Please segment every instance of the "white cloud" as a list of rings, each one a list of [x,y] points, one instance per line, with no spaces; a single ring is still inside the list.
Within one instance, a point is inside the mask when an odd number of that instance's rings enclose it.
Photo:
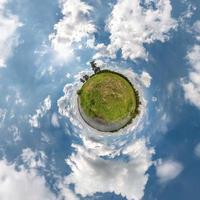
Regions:
[[[59,121],[58,115],[55,113],[53,113],[51,120],[52,125],[55,127],[59,127],[60,126]]]
[[[122,52],[122,57],[125,59],[129,58],[133,60],[138,58],[142,58],[147,59],[148,55],[144,46],[146,44],[150,44],[156,41],[164,42],[169,39],[169,31],[176,28],[177,22],[171,17],[172,7],[169,0],[145,1],[143,7],[140,0],[118,0],[117,4],[114,7],[108,21],[107,28],[110,33],[110,42],[106,50],[102,45],[103,57],[106,51],[107,55],[113,57],[120,48]],[[101,54],[101,51],[97,53],[99,58]],[[153,7],[154,4],[155,10]]]
[[[61,183],[59,184],[60,194],[60,198],[63,200],[79,200],[79,198],[75,195],[77,194],[73,194],[75,193],[69,189],[69,188],[64,185],[66,184]]]
[[[16,125],[10,125],[8,128],[8,132],[10,132],[13,136],[13,140],[14,142],[18,142],[18,141],[22,140],[21,135],[21,133],[19,129]]]
[[[144,71],[143,71],[141,75],[140,76],[141,81],[145,87],[148,87],[146,88],[150,87],[152,78],[149,73],[148,73]]]
[[[184,25],[188,26],[187,24],[187,20],[190,19],[191,19],[191,18],[194,14],[197,8],[195,4],[191,2],[190,2],[187,0],[182,0],[181,3],[183,3],[184,6],[186,6],[186,9],[183,13],[182,11],[181,17],[180,15],[178,22],[179,20],[179,24],[182,26],[186,26]]]
[[[5,117],[6,119],[7,110],[2,108],[0,108],[0,128],[4,125]]]
[[[14,165],[9,165],[5,160],[1,160],[0,163],[0,199],[3,200],[14,200],[12,199],[19,200],[56,200],[56,198],[52,192],[46,187],[44,178],[40,177],[33,171],[29,172],[27,170],[21,169],[19,172],[15,169]]]
[[[151,132],[153,134],[159,133],[166,134],[168,131],[169,125],[172,120],[171,115],[168,109],[169,105],[165,102],[166,103],[162,103],[166,100],[166,96],[163,98],[165,98],[164,100],[160,97],[158,98],[160,98],[158,102],[156,104],[155,110],[156,118],[153,119],[154,127],[152,127]],[[158,99],[157,97],[153,97],[154,101],[157,101]]]
[[[7,11],[6,5],[8,1],[6,0],[0,0],[0,28],[1,32],[0,43],[0,53],[1,51],[0,58],[0,67],[6,67],[6,62],[7,60],[11,55],[13,51],[13,48],[17,46],[18,44],[19,35],[17,33],[17,29],[22,26],[22,24],[19,20],[18,16],[14,15],[8,10]]]
[[[176,89],[176,84],[174,82],[170,82],[169,84],[168,82],[167,88],[168,96],[171,97],[175,91]]]
[[[153,149],[147,147],[145,139],[139,139],[129,146],[121,151],[122,156],[127,156],[129,161],[110,159],[104,159],[99,156],[105,153],[102,147],[102,152],[98,152],[100,151],[99,145],[95,143],[87,143],[87,147],[92,147],[88,149],[82,146],[74,145],[76,153],[71,155],[67,160],[68,165],[71,167],[72,173],[65,178],[65,182],[66,186],[70,184],[75,184],[75,193],[83,196],[84,197],[93,195],[97,192],[113,192],[117,194],[120,194],[130,200],[132,199],[137,200],[141,199],[144,194],[144,190],[148,179],[148,174],[145,174],[152,163],[151,159],[154,152]],[[95,146],[96,144],[99,150],[95,151]],[[112,158],[110,154],[111,148],[107,155]]]
[[[172,160],[168,160],[164,161],[161,161],[157,164],[156,169],[156,173],[158,177],[160,182],[163,183],[174,179],[182,172],[183,168],[182,164],[176,161]]]
[[[54,27],[55,31],[55,33],[51,34],[49,38],[55,51],[58,53],[58,56],[64,59],[68,59],[73,53],[73,44],[80,42],[84,39],[86,38],[90,39],[92,38],[92,34],[96,31],[95,27],[90,19],[89,18],[91,10],[92,12],[92,7],[85,3],[80,0],[61,0],[61,6],[63,17]]]
[[[144,46],[146,44],[150,44],[155,41],[159,41],[164,42],[169,39],[169,31],[176,28],[176,22],[171,15],[172,7],[169,0],[145,1],[143,7],[140,0],[118,0],[117,4],[114,7],[110,16],[108,20],[107,28],[110,33],[110,44],[105,48],[102,43],[98,53],[95,57],[106,56],[114,57],[117,51],[121,49],[122,53],[122,57],[125,59],[129,58],[133,60],[137,58],[143,58],[147,59],[148,55]],[[154,4],[156,9],[153,8],[152,4]]]
[[[106,57],[115,58],[115,54],[113,52],[113,54],[109,51],[107,46],[105,44],[101,43],[99,45],[98,43],[95,47],[96,53],[93,57],[93,59],[98,59],[104,57]]]
[[[36,114],[32,116],[30,116],[29,122],[31,126],[36,128],[40,126],[39,122],[39,118],[42,118],[47,112],[48,111],[51,109],[51,99],[49,95],[44,99],[44,100],[42,104],[42,105],[39,106],[41,107],[36,110]]]
[[[200,158],[200,143],[198,143],[195,148],[194,151],[195,155]]]
[[[46,167],[45,166],[45,165],[47,158],[46,154],[42,151],[34,151],[29,148],[24,148],[26,149],[23,149],[21,156],[24,163],[30,168]]]
[[[26,104],[26,102],[22,96],[22,95],[19,89],[15,87],[11,86],[10,88],[9,86],[9,90],[13,93],[11,93],[7,95],[6,96],[5,98],[6,102],[12,103],[12,105],[14,101],[15,105],[25,106]]]
[[[200,40],[200,20],[199,20],[195,22],[193,26],[191,31],[196,34],[196,38],[199,42]]]
[[[42,132],[41,135],[42,136],[41,139],[42,142],[50,144],[50,139],[48,133],[46,133]]]
[[[200,96],[200,57],[200,45],[196,45],[188,52],[187,57],[187,58],[191,67],[188,78],[183,80],[182,82],[182,86],[184,90],[185,99],[189,101],[190,103],[194,105],[200,109],[200,100],[199,102]]]

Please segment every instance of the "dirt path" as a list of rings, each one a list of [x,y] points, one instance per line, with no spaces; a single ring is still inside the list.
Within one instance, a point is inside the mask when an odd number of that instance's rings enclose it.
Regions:
[[[113,132],[117,131],[127,125],[130,121],[132,117],[130,116],[124,119],[119,122],[115,123],[107,123],[107,124],[98,119],[89,118],[87,115],[86,117],[86,115],[82,109],[80,105],[80,100],[78,96],[78,108],[81,116],[86,123],[93,128],[99,131],[104,132]]]

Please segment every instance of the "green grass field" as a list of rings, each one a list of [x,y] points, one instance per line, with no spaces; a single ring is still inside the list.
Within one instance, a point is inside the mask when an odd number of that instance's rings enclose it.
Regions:
[[[135,91],[132,85],[126,78],[119,74],[115,72],[109,71],[101,71],[101,72],[92,76],[82,87],[78,93],[80,98],[80,104],[84,112],[88,117],[97,118],[102,120],[107,123],[117,122],[129,116],[135,116],[137,100]]]

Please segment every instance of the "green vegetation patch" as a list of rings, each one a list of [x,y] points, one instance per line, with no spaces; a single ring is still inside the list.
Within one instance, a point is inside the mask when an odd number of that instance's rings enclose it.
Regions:
[[[107,123],[117,122],[131,116],[135,117],[138,112],[138,94],[133,87],[133,85],[129,82],[127,78],[120,74],[112,71],[104,70],[99,73],[95,74],[89,78],[78,92],[81,107],[85,114],[89,117],[99,119]]]

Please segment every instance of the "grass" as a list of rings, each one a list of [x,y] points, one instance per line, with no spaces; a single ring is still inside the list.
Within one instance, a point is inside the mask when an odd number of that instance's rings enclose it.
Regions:
[[[104,70],[99,73],[92,76],[90,78],[82,87],[78,92],[80,99],[80,104],[84,112],[88,117],[100,119],[108,123],[117,122],[121,120],[126,118],[131,115],[131,116],[135,117],[138,110],[138,94],[133,87],[133,85],[122,75],[112,71]]]

